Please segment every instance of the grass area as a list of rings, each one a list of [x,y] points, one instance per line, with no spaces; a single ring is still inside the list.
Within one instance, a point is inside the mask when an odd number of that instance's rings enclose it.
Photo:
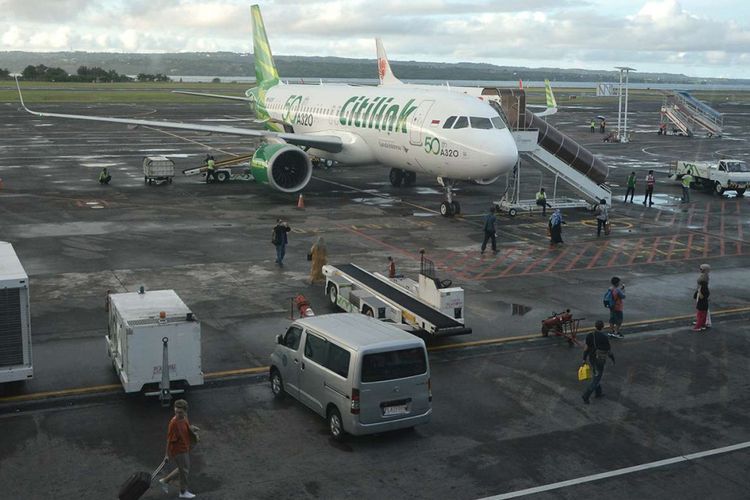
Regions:
[[[154,83],[118,83],[20,82],[24,100],[27,104],[44,103],[206,103],[207,98],[172,93],[171,90],[181,90],[237,96],[244,96],[245,91],[253,86],[248,83],[182,83],[176,82]],[[18,102],[18,94],[14,81],[0,82],[0,102]]]

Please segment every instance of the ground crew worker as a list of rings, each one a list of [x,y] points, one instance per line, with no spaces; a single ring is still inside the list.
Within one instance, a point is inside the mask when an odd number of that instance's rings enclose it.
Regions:
[[[388,277],[391,278],[395,278],[396,276],[396,269],[395,262],[391,255],[387,257],[388,263]]]
[[[546,207],[553,208],[546,202],[546,194],[544,188],[540,188],[540,191],[536,193],[536,204],[542,207],[543,216],[546,216]]]
[[[206,162],[207,166],[206,175],[206,183],[212,182],[209,180],[212,178],[216,181],[215,162],[213,156],[208,156],[208,158]]]
[[[99,175],[98,180],[100,184],[108,184],[111,180],[111,175],[109,175],[108,170],[105,166],[101,171]]]
[[[627,202],[628,195],[630,195],[630,202],[632,204],[635,191],[636,179],[636,174],[633,170],[627,179],[627,188],[625,197],[624,202]]]
[[[497,253],[496,238],[496,218],[494,214],[495,209],[494,205],[490,205],[489,211],[484,217],[484,224],[483,228],[484,236],[481,248],[481,254],[484,254],[488,241],[491,241],[492,250],[495,254]]]
[[[687,173],[682,176],[682,203],[690,203],[690,186],[694,179],[693,176]]]
[[[592,119],[590,125],[591,133],[595,133],[596,125],[596,123],[594,119]]]
[[[654,170],[649,170],[649,171],[646,177],[646,191],[644,196],[643,205],[647,207],[647,200],[649,208],[654,204],[652,199],[655,182]]]
[[[322,270],[323,266],[327,264],[327,247],[323,237],[322,236],[317,238],[316,242],[313,245],[310,250],[311,269],[310,278],[310,283],[313,284],[318,283],[325,280]]]
[[[600,133],[605,133],[606,127],[606,121],[602,119],[600,123]]]

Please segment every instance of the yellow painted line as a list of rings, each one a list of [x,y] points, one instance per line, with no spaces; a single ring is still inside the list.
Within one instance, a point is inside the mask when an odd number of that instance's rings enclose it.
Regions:
[[[123,388],[120,384],[102,385],[34,393],[0,398],[0,403],[19,402],[39,400],[49,398],[55,398],[96,393],[105,393],[119,391]],[[433,352],[489,345],[498,345],[513,342],[541,338],[541,333],[534,334],[450,344],[430,347],[428,351]],[[219,379],[223,377],[260,374],[269,371],[269,366],[256,367],[228,370],[208,373],[204,375],[204,379]],[[631,326],[646,325],[681,320],[686,320],[694,318],[695,314],[687,314],[626,323],[622,326]],[[712,317],[735,313],[750,312],[750,306],[746,306],[729,309],[711,311]],[[593,331],[593,326],[578,329],[578,334],[587,333]]]

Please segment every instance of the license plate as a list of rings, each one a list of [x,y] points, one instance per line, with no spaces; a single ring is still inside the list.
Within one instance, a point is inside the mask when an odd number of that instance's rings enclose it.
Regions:
[[[384,416],[388,416],[406,414],[407,412],[407,405],[398,405],[396,406],[390,406],[384,407],[383,412]]]

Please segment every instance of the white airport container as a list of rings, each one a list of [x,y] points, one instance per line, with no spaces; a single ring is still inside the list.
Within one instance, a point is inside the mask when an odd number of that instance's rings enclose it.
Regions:
[[[174,162],[170,159],[164,156],[148,156],[143,158],[143,166],[144,180],[147,184],[154,180],[166,180],[170,183],[175,173],[174,166]]]
[[[202,385],[204,381],[202,369],[201,338],[200,324],[189,309],[173,290],[160,290],[155,291],[109,294],[108,336],[106,335],[107,350],[126,393],[141,391],[147,384],[151,384],[157,392],[162,378],[163,354],[163,339],[167,339],[169,382],[184,381],[191,386]]]
[[[19,260],[11,244],[7,242],[0,242],[0,383],[31,379],[33,374],[28,277]]]

